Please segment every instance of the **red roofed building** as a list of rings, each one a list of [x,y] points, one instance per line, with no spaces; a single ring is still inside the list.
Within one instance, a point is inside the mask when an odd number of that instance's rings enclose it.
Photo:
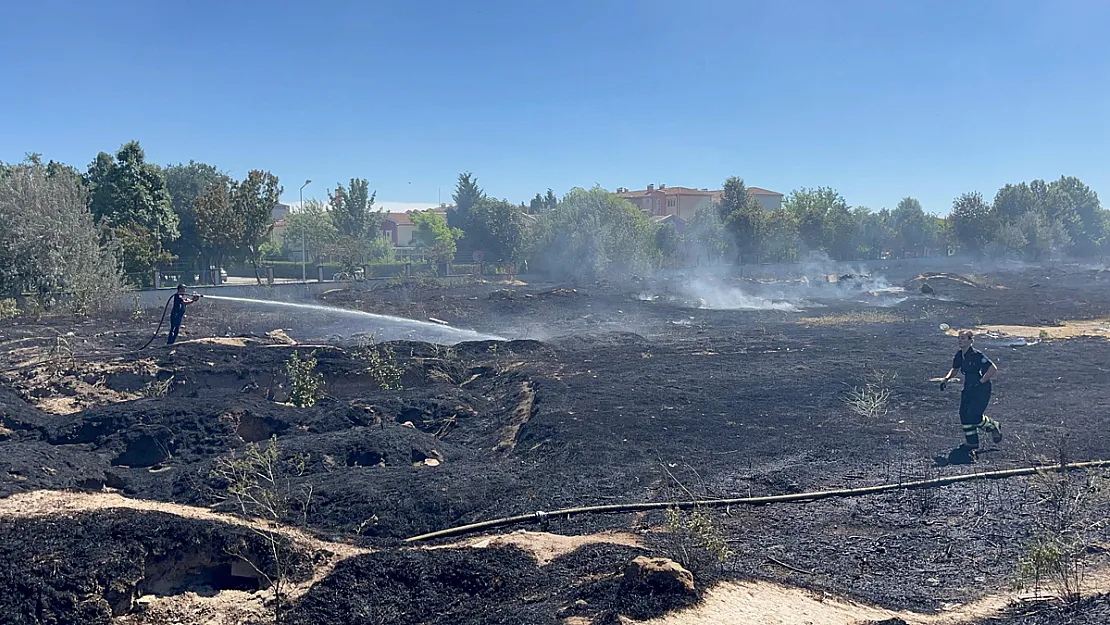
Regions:
[[[391,212],[385,214],[382,226],[383,235],[389,238],[395,247],[414,247],[412,239],[416,229],[407,212]],[[426,209],[446,217],[448,206],[439,206]]]
[[[652,183],[644,190],[636,191],[618,187],[617,195],[629,201],[650,216],[657,217],[672,215],[689,222],[701,208],[710,206],[719,199],[722,191],[681,187],[668,187],[662,184],[657,188]],[[755,187],[748,187],[750,194],[760,202],[766,210],[774,210],[780,207],[783,194]]]

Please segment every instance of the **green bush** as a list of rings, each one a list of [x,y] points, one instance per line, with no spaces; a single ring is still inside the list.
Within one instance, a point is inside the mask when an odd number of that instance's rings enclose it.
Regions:
[[[290,384],[289,400],[297,407],[308,407],[313,406],[322,394],[320,388],[323,384],[323,375],[315,371],[317,363],[314,350],[303,359],[295,351],[285,363]]]
[[[0,299],[0,321],[5,321],[20,315],[16,300],[11,298],[7,298],[5,299]]]

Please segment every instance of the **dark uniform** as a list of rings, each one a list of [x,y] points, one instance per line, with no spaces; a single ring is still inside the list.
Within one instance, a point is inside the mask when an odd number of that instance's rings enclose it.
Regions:
[[[185,294],[177,292],[174,296],[170,319],[171,324],[167,341],[167,345],[171,345],[176,341],[186,309]]]
[[[982,382],[981,378],[993,365],[991,360],[973,347],[966,351],[960,350],[955,354],[951,368],[960,370],[964,381],[960,407],[960,415],[967,446],[976,450],[979,446],[979,429],[993,433],[999,433],[999,426],[997,422],[984,415],[992,394],[992,385],[990,381]],[[996,434],[996,440],[1001,437]]]

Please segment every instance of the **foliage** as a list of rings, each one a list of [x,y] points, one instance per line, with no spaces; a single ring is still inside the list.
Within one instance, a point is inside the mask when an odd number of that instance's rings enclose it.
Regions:
[[[1037,591],[1043,582],[1051,585],[1061,599],[1067,602],[1075,602],[1081,598],[1083,589],[1082,557],[1107,523],[1107,510],[1110,503],[1110,494],[1105,477],[1098,473],[1042,472],[1033,481],[1036,504],[1033,520],[1034,530],[1031,538],[1025,545],[1017,567],[1017,584],[1020,589],[1030,586]],[[1060,452],[1059,464],[1066,464],[1065,452]]]
[[[678,233],[674,223],[670,222],[665,222],[658,224],[655,228],[655,245],[664,259],[673,259],[677,258],[681,251],[683,242],[681,237]]]
[[[144,285],[152,283],[154,266],[173,258],[164,248],[179,237],[178,218],[174,212],[162,170],[158,166],[145,162],[145,154],[138,142],[132,141],[123,145],[114,156],[101,152],[89,167],[85,180],[89,191],[89,206],[97,222],[109,228],[121,243],[121,258],[129,280]]]
[[[885,209],[875,212],[865,207],[856,207],[853,211],[853,217],[859,224],[854,243],[855,252],[857,256],[866,259],[878,259],[897,237],[893,224],[893,219],[890,211]]]
[[[315,351],[310,352],[303,360],[295,350],[286,362],[286,368],[290,386],[289,398],[291,403],[298,407],[312,407],[322,395],[323,375],[316,371],[317,361],[315,357]]]
[[[226,485],[226,498],[235,504],[239,511],[248,517],[261,518],[273,523],[286,523],[305,524],[313,495],[312,485],[298,483],[305,473],[309,457],[306,453],[284,459],[275,434],[264,447],[254,443],[248,443],[242,454],[218,458],[211,474]],[[270,574],[244,554],[236,554],[254,568],[273,587],[275,599],[273,607],[275,623],[281,623],[285,603],[284,586],[293,566],[289,550],[283,546],[282,540],[277,534],[252,527],[252,531],[265,540],[270,548],[270,556],[274,564],[274,572]]]
[[[299,250],[303,239],[308,252],[318,255],[329,249],[333,249],[338,236],[338,231],[335,227],[331,212],[326,204],[317,200],[307,200],[298,211],[290,213],[286,219],[286,226],[283,236],[283,251],[289,253],[294,247]],[[307,261],[315,263],[314,257],[305,256]],[[299,262],[300,258],[299,252],[296,256]]]
[[[797,259],[800,243],[797,218],[791,211],[785,208],[780,208],[770,212],[767,216],[764,235],[762,243],[763,247],[761,254],[763,259],[773,262],[788,262]]]
[[[565,195],[555,209],[542,215],[538,227],[536,260],[558,279],[595,280],[609,274],[625,274],[641,272],[649,268],[658,256],[650,220],[641,211],[627,201],[598,187],[589,190],[575,188]]]
[[[4,298],[0,300],[0,322],[8,320],[19,316],[20,312],[16,300],[13,298]]]
[[[697,569],[708,560],[719,565],[724,564],[733,553],[709,510],[699,507],[687,513],[676,507],[665,508],[666,526],[675,558],[680,564],[689,569]]]
[[[963,194],[954,201],[952,209],[948,219],[952,225],[957,241],[967,249],[976,252],[982,252],[988,243],[996,238],[996,234],[999,230],[999,224],[997,216],[992,207],[985,202],[981,194],[977,192]]]
[[[470,209],[480,202],[486,196],[478,184],[477,178],[469,172],[459,174],[456,190],[452,197],[455,203],[454,207],[447,210],[447,222],[450,227],[463,229],[468,225]]]
[[[469,209],[465,230],[466,239],[470,247],[485,252],[487,261],[506,262],[519,262],[527,253],[528,233],[524,215],[520,208],[504,200],[498,200],[484,197]]]
[[[103,241],[87,203],[87,196],[80,179],[70,170],[48,167],[30,160],[18,165],[4,167],[0,172],[0,294],[16,295],[27,289],[45,303],[61,290],[67,293],[66,308],[85,315],[96,309],[99,304],[122,290],[122,276],[110,241]]]
[[[169,246],[169,250],[180,258],[195,258],[203,255],[205,250],[204,243],[198,232],[195,205],[196,199],[214,184],[230,185],[230,178],[211,165],[190,160],[188,164],[179,164],[166,167],[164,171],[167,191],[170,197],[172,209],[178,219],[180,237]]]
[[[366,338],[360,338],[358,346],[355,351],[354,356],[366,364],[366,371],[382,390],[403,390],[401,379],[403,372],[402,368],[398,365],[394,351],[389,345],[378,345],[373,336]]]
[[[842,212],[848,209],[846,201],[833,188],[819,187],[815,189],[802,188],[794,190],[783,202],[783,208],[792,213],[796,221],[800,240],[807,250],[814,251],[825,249],[830,231],[825,222],[831,211]]]
[[[693,247],[696,254],[704,253],[709,261],[714,261],[729,253],[732,248],[732,238],[725,228],[716,206],[705,206],[697,210],[693,218],[687,225],[686,231],[688,243]]]
[[[717,205],[717,211],[726,230],[733,236],[738,263],[746,256],[758,254],[766,228],[767,215],[759,201],[749,193],[742,179],[734,176],[726,180],[721,198]]]
[[[330,216],[335,229],[332,247],[348,272],[353,272],[355,267],[366,264],[372,257],[372,249],[378,249],[380,254],[380,247],[375,247],[375,239],[382,238],[382,227],[385,217],[383,212],[373,208],[377,193],[369,193],[368,181],[364,179],[352,178],[348,189],[339,183],[335,192],[330,195]]]
[[[232,183],[229,192],[231,210],[237,221],[239,236],[238,249],[249,253],[249,257],[257,270],[260,254],[259,250],[261,243],[267,239],[273,227],[273,210],[279,200],[282,189],[278,177],[269,172],[252,169],[244,180]]]
[[[553,209],[557,206],[558,200],[552,189],[549,188],[544,196],[539,193],[530,201],[528,208],[528,213],[535,215],[541,214],[545,211]]]
[[[224,257],[235,250],[237,246],[243,239],[243,223],[235,213],[231,202],[230,185],[221,181],[215,181],[199,196],[194,201],[193,206],[196,234],[203,247],[214,256],[216,270],[222,266]]]
[[[462,237],[463,233],[461,229],[448,226],[446,218],[430,209],[425,211],[408,211],[409,218],[417,228],[413,238],[421,248],[425,248],[432,259],[441,262],[450,262],[454,257],[457,250],[457,241]]]

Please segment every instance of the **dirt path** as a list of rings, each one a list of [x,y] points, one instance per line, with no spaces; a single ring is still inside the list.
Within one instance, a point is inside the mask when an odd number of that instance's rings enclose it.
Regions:
[[[724,582],[709,590],[703,602],[696,606],[641,623],[656,625],[854,625],[890,619],[901,619],[910,625],[958,625],[1000,615],[1010,603],[1030,596],[1010,593],[991,594],[973,602],[952,606],[938,614],[926,614],[909,611],[890,610],[849,600],[826,593],[819,594],[805,589],[758,581],[746,582]],[[1110,593],[1110,569],[1101,569],[1085,576],[1086,594]]]

